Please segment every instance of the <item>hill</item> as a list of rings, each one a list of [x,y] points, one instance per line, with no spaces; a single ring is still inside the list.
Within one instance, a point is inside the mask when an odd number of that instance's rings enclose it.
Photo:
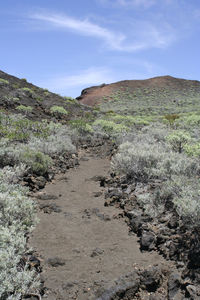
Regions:
[[[29,119],[37,120],[46,119],[52,119],[52,115],[57,118],[60,118],[68,120],[79,117],[83,116],[84,112],[92,110],[84,104],[84,106],[76,100],[70,97],[62,97],[45,89],[38,87],[29,82],[25,79],[20,79],[3,72],[4,71],[0,71],[0,109],[8,111],[12,113],[23,113],[27,115]],[[54,109],[54,115],[52,114]]]
[[[79,97],[76,98],[80,101],[80,103],[89,105],[94,107],[98,106],[103,111],[113,110],[115,112],[129,114],[158,114],[176,113],[200,110],[200,82],[198,81],[181,79],[168,76],[162,76],[144,80],[127,80],[109,84],[104,84],[84,89]]]

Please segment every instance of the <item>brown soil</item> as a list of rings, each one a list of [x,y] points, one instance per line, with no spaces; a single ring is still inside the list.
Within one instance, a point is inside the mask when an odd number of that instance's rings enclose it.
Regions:
[[[48,184],[44,190],[36,195],[40,206],[43,209],[38,212],[40,222],[30,237],[30,245],[39,255],[41,259],[46,290],[46,294],[43,299],[53,300],[60,299],[66,300],[71,299],[86,300],[91,299],[95,299],[97,291],[114,279],[133,270],[138,267],[147,267],[154,264],[166,264],[163,258],[155,252],[147,253],[149,252],[141,253],[136,236],[129,234],[127,225],[122,218],[115,218],[121,211],[114,207],[104,207],[104,201],[103,189],[95,179],[95,176],[103,175],[104,176],[108,174],[110,162],[105,159],[93,157],[91,153],[81,153],[80,166],[63,175],[58,175],[52,183]]]

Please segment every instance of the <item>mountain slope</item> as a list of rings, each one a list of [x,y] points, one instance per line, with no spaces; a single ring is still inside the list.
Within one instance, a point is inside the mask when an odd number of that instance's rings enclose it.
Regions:
[[[54,106],[58,106],[63,108],[68,112],[64,114],[54,114],[54,117],[60,118],[64,119],[68,120],[72,118],[81,117],[85,111],[91,111],[91,109],[85,105],[84,106],[76,100],[69,97],[62,97],[58,94],[52,93],[46,89],[40,88],[32,84],[27,82],[26,79],[20,79],[0,71],[0,108],[10,112],[15,113],[19,112],[27,114],[28,118],[40,120],[44,118],[52,118],[51,108]]]
[[[112,110],[116,112],[136,114],[152,114],[175,113],[200,110],[200,81],[180,79],[169,76],[162,76],[144,80],[126,80],[106,85],[104,84],[100,86],[88,88],[82,91],[81,95],[77,98],[81,103],[93,106],[99,106],[102,111],[107,111]]]

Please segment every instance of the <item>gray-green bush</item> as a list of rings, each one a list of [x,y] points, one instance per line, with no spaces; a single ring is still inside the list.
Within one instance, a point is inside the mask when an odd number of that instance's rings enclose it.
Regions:
[[[160,183],[156,189],[151,193],[147,192],[139,194],[138,198],[143,204],[147,213],[154,215],[163,212],[166,202],[171,200],[179,215],[184,219],[186,224],[200,225],[200,209],[199,192],[200,188],[198,179],[200,175],[200,164],[198,156],[192,155],[188,156],[186,151],[179,151],[180,146],[178,141],[178,148],[173,151],[168,143],[167,136],[175,137],[175,143],[177,140],[172,130],[165,131],[163,127],[162,135],[155,132],[152,127],[142,130],[141,133],[131,137],[129,135],[129,140],[121,144],[118,152],[113,158],[111,164],[113,171],[124,174],[143,185],[144,188],[151,181],[159,180]],[[182,138],[182,134],[177,136]],[[185,144],[185,137],[183,142]],[[187,142],[190,140],[188,137]]]
[[[28,293],[31,292],[37,292],[39,285],[39,279],[34,270],[30,270],[27,265],[23,266],[20,266],[21,257],[27,252],[26,243],[26,234],[30,232],[34,227],[37,221],[36,214],[36,208],[34,202],[27,197],[27,190],[17,184],[9,184],[8,181],[11,183],[16,182],[23,174],[25,170],[24,166],[11,168],[7,167],[0,171],[0,233],[1,231],[0,240],[0,299],[5,300],[9,299],[12,300],[20,299]]]

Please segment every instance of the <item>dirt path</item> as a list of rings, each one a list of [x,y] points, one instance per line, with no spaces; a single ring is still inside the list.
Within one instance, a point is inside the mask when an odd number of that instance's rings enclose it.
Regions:
[[[40,222],[30,238],[30,244],[40,255],[42,262],[44,282],[48,290],[44,299],[52,300],[63,299],[63,300],[72,299],[84,300],[95,299],[94,295],[105,283],[131,271],[137,265],[146,267],[156,263],[162,263],[162,259],[156,252],[148,253],[141,253],[137,241],[137,237],[128,234],[128,228],[123,219],[114,219],[113,216],[119,213],[119,210],[113,207],[104,207],[104,190],[99,186],[99,182],[90,179],[95,176],[100,175],[108,175],[110,161],[98,158],[90,157],[90,154],[83,154],[84,158],[80,161],[80,165],[77,169],[72,169],[64,175],[57,176],[54,182],[47,185],[43,192],[37,195],[39,205],[44,208],[39,211]]]

